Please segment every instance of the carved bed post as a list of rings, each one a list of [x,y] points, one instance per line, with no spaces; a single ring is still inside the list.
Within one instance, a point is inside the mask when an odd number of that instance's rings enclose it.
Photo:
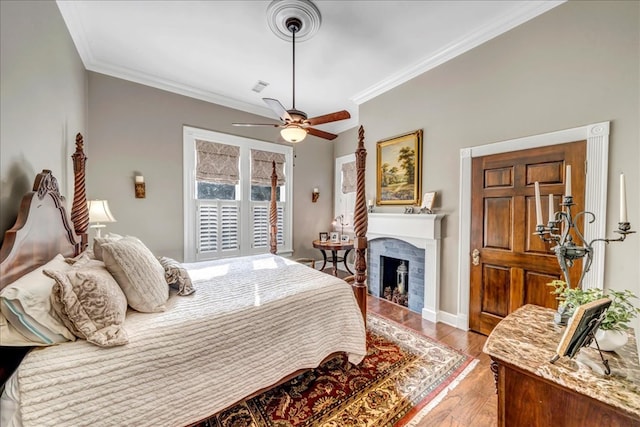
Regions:
[[[366,325],[367,298],[366,273],[367,266],[366,261],[367,240],[368,216],[365,193],[365,180],[366,150],[364,147],[364,130],[361,125],[358,132],[358,146],[355,153],[356,159],[356,175],[357,179],[355,208],[354,215],[354,221],[355,235],[354,239],[355,259],[355,281],[352,285]]]
[[[71,220],[74,224],[75,232],[81,239],[81,244],[80,251],[85,250],[88,244],[88,236],[87,232],[89,223],[89,215],[86,197],[85,186],[85,170],[87,158],[83,150],[83,138],[80,132],[76,136],[76,152],[71,156],[73,160],[74,178],[74,194],[71,212]]]
[[[270,209],[270,251],[273,255],[277,253],[277,213],[276,194],[276,190],[278,179],[276,167],[276,162],[272,160],[271,190]]]

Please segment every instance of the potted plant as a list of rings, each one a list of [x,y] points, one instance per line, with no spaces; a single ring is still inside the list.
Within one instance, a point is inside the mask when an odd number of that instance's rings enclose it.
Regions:
[[[552,292],[560,302],[558,312],[563,316],[570,317],[578,306],[608,296],[612,301],[608,308],[596,334],[596,339],[602,350],[610,351],[624,345],[628,339],[628,335],[626,331],[629,327],[629,322],[640,313],[640,309],[636,308],[630,301],[636,297],[630,290],[616,291],[610,290],[606,296],[602,289],[592,288],[584,290],[579,288],[569,288],[563,280],[555,280],[548,284],[554,288]]]

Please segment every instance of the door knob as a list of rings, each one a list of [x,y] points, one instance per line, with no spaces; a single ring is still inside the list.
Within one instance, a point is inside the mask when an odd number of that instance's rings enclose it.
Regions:
[[[472,251],[472,264],[475,266],[479,265],[480,261],[480,252],[477,248]]]

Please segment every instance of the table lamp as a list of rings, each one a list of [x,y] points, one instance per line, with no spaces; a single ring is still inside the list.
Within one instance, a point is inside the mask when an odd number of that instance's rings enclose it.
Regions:
[[[88,200],[89,220],[92,225],[89,227],[95,229],[96,231],[95,237],[101,237],[101,229],[107,226],[103,223],[113,222],[117,222],[116,221],[109,208],[107,200]]]

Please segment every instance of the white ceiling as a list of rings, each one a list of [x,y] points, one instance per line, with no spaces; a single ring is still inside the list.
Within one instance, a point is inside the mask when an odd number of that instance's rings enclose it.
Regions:
[[[263,97],[277,98],[287,109],[292,108],[292,44],[277,37],[269,28],[266,13],[270,1],[251,0],[207,1],[57,1],[58,5],[86,69],[260,115],[276,120],[276,115],[261,101]],[[344,109],[351,113],[352,119],[319,126],[323,130],[337,133],[358,125],[358,105],[558,5],[564,1],[461,1],[414,1],[315,0],[323,20],[319,29],[311,39],[296,43],[296,108],[313,117]],[[259,79],[270,85],[259,94],[251,90]]]

